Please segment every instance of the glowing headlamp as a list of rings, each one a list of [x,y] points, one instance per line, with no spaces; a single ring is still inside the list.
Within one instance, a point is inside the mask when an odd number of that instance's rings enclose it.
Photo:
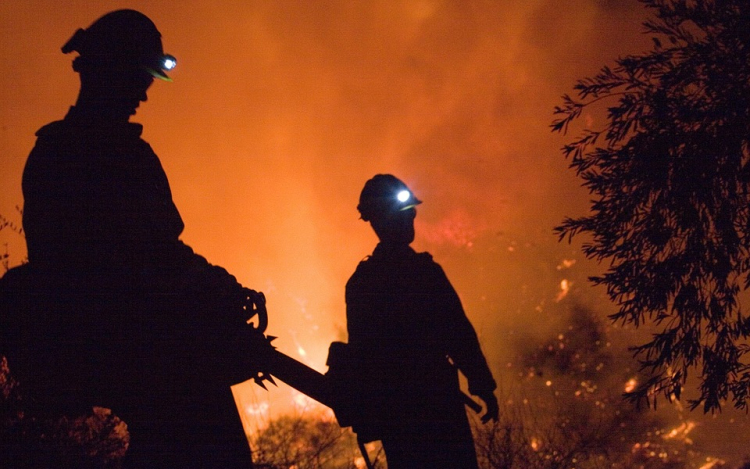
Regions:
[[[144,66],[145,70],[154,77],[162,80],[171,82],[172,80],[165,72],[173,70],[177,66],[177,61],[175,57],[169,54],[165,54],[160,57],[149,66]]]
[[[174,69],[176,67],[177,63],[176,59],[173,55],[165,54],[161,59],[161,66],[163,70],[170,71]]]
[[[389,174],[378,174],[366,182],[361,192],[357,208],[360,213],[362,220],[367,221],[401,213],[403,214],[414,215],[415,211],[408,212],[409,210],[422,203],[408,188],[403,182],[394,176]]]
[[[415,197],[408,189],[401,189],[396,193],[397,207],[397,211],[404,211],[412,208],[418,205],[422,202]]]

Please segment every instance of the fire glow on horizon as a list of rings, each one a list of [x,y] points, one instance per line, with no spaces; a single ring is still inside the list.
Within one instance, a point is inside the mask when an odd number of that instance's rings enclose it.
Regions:
[[[376,173],[391,172],[402,178],[423,203],[417,208],[415,249],[430,251],[446,271],[460,295],[494,370],[502,374],[516,331],[548,332],[540,317],[575,297],[601,305],[601,298],[589,290],[586,278],[596,267],[581,259],[575,247],[558,243],[551,230],[563,217],[586,211],[588,198],[558,152],[562,141],[548,130],[553,105],[582,76],[590,75],[617,56],[650,48],[650,39],[639,34],[644,12],[636,1],[571,0],[564,3],[541,0],[467,1],[428,0],[348,2],[190,1],[180,5],[134,0],[128,5],[149,15],[162,32],[165,46],[181,63],[170,75],[174,83],[155,83],[133,120],[144,124],[144,136],[161,158],[186,227],[183,239],[211,262],[224,267],[245,285],[267,294],[273,345],[322,372],[329,342],[346,339],[343,287],[359,261],[373,250],[376,238],[354,209],[363,183]],[[112,7],[95,2],[73,2],[57,6],[45,0],[0,3],[0,57],[4,71],[0,93],[0,182],[0,214],[11,217],[22,202],[20,176],[37,128],[62,117],[74,100],[79,83],[60,47],[78,27],[85,27]],[[282,386],[266,392],[247,384],[234,388],[245,421],[272,417],[306,403]],[[24,245],[11,237],[8,249],[15,258],[23,258]]]

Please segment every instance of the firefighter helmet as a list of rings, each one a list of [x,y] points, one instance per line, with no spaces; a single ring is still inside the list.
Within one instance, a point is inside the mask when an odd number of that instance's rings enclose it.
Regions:
[[[379,174],[367,181],[360,195],[359,204],[357,208],[360,213],[361,217],[364,221],[370,221],[372,218],[409,209],[421,203],[403,182],[394,176],[389,174]]]
[[[79,71],[87,67],[96,69],[109,68],[141,68],[155,77],[167,81],[171,81],[165,72],[173,69],[177,60],[172,56],[164,53],[160,34],[155,25],[147,16],[135,10],[123,9],[108,13],[98,19],[86,29],[78,29],[62,48],[62,53],[78,52],[79,56],[74,60],[74,70]]]

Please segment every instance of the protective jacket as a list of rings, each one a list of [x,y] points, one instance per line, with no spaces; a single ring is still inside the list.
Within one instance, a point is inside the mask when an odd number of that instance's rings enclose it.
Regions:
[[[417,253],[407,245],[394,249],[380,243],[370,257],[360,263],[346,286],[347,324],[350,344],[361,361],[360,395],[367,396],[368,424],[365,433],[372,432],[373,438],[382,439],[389,465],[415,467],[476,467],[476,462],[471,434],[459,392],[457,368],[467,377],[471,394],[492,393],[496,385],[479,345],[476,333],[465,314],[459,298],[442,269],[428,253]],[[407,458],[399,463],[399,451]]]
[[[24,211],[23,226],[27,241],[29,264],[11,271],[4,277],[3,346],[12,370],[42,413],[60,411],[75,414],[94,405],[109,408],[129,425],[131,439],[129,457],[132,466],[168,467],[235,466],[235,457],[246,467],[250,463],[249,449],[229,386],[250,378],[252,358],[239,333],[246,326],[239,301],[242,286],[222,268],[210,264],[179,239],[184,226],[157,155],[141,137],[142,126],[132,123],[113,124],[93,121],[72,108],[64,120],[41,127],[23,174]]]
[[[148,143],[141,139],[142,125],[134,123],[111,124],[94,122],[76,117],[76,110],[72,108],[65,120],[46,125],[37,132],[37,142],[27,161],[23,176],[24,211],[23,224],[27,241],[29,261],[35,268],[69,278],[85,277],[86,282],[98,280],[105,285],[131,289],[155,288],[147,282],[159,277],[170,278],[172,274],[208,264],[178,239],[185,226],[173,201],[168,181],[158,158]]]

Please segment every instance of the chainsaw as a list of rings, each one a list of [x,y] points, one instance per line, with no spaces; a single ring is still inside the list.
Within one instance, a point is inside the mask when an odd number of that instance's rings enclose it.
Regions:
[[[338,405],[342,401],[330,376],[323,374],[299,361],[277,350],[272,344],[276,337],[264,334],[268,324],[267,310],[263,293],[251,291],[246,301],[245,309],[250,317],[247,322],[250,329],[249,335],[259,366],[264,371],[256,371],[251,379],[262,388],[267,389],[265,381],[275,385],[275,378],[322,404],[334,410],[341,426],[349,426],[345,420],[335,411],[340,410]],[[482,406],[475,401],[465,393],[460,392],[461,398],[466,406],[478,414],[482,411]],[[343,349],[347,345],[340,342],[333,342],[329,351],[328,365],[333,365],[335,351]]]

